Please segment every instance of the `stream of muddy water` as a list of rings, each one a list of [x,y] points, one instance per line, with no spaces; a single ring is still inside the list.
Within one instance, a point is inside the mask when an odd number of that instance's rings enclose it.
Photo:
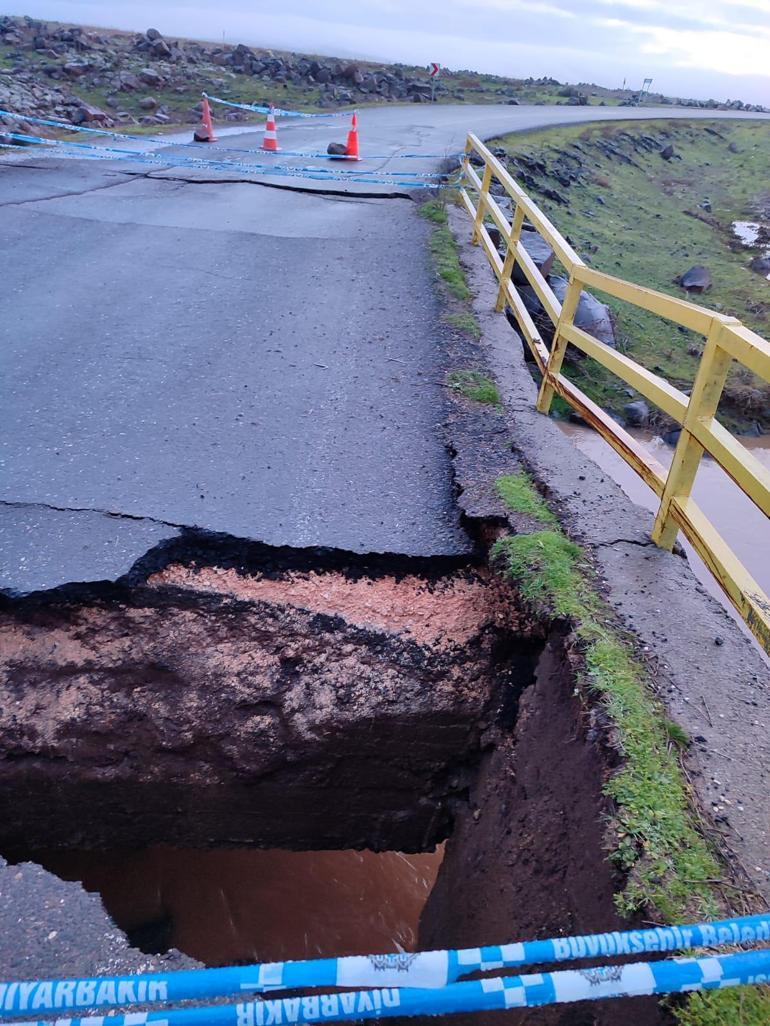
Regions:
[[[279,850],[185,850],[157,847],[138,852],[69,852],[41,858],[44,865],[63,879],[80,880],[88,891],[98,892],[108,912],[134,945],[150,952],[162,952],[173,946],[209,966],[360,953],[398,952],[415,949],[420,914],[434,883],[443,855],[443,845],[433,853],[405,855],[399,852],[343,851],[295,852]]]
[[[693,494],[696,501],[766,593],[770,593],[770,529],[767,518],[734,483],[718,464],[705,455],[697,476]],[[613,478],[634,502],[654,513],[658,505],[658,499],[622,458],[591,428],[560,421],[559,426],[582,451]],[[707,568],[680,534],[682,542],[694,571],[703,585],[743,624]],[[675,450],[652,433],[629,429],[630,433],[647,447],[661,464],[668,469]],[[764,466],[770,468],[770,435],[745,437],[740,440]],[[651,530],[654,517],[648,522]]]

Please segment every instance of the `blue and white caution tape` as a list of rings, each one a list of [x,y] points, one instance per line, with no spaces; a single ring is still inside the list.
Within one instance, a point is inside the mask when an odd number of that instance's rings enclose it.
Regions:
[[[558,938],[467,949],[398,954],[365,955],[126,976],[0,983],[0,1013],[18,1015],[31,1011],[53,1013],[88,1008],[117,1007],[121,1005],[220,997],[238,993],[325,987],[439,989],[454,985],[459,978],[469,973],[590,958],[624,956],[648,952],[665,953],[686,949],[722,945],[766,943],[770,941],[770,913],[707,923]]]
[[[300,997],[267,998],[233,1004],[81,1018],[57,1018],[56,1026],[137,1026],[144,1024],[170,1026],[281,1026],[285,1024],[326,1022],[511,1009],[602,999],[658,995],[770,983],[770,949],[700,958],[685,958],[505,977],[457,983],[435,990],[383,987],[372,990],[318,994]],[[31,1020],[17,1026],[45,1026],[45,1021]],[[34,998],[26,1007],[38,1011]],[[96,995],[90,1007],[96,1007]]]
[[[151,162],[167,165],[181,165],[242,171],[247,168],[252,172],[273,174],[278,171],[301,175],[307,172],[316,172],[324,176],[329,175],[360,178],[365,177],[389,178],[396,176],[403,178],[422,180],[444,180],[450,177],[448,173],[434,172],[390,171],[386,169],[348,171],[309,166],[249,163],[227,160],[221,160],[214,157],[194,157],[170,155],[166,158],[155,156],[149,158]],[[99,146],[68,140],[51,139],[20,133],[4,133],[10,138],[23,144],[49,146],[61,149],[73,148],[101,154],[115,155],[120,158],[145,159],[146,155],[133,150],[116,147]],[[243,151],[261,155],[261,151]]]
[[[442,179],[422,181],[417,177],[407,177],[399,172],[377,171],[332,171],[322,168],[249,164],[236,162],[179,156],[159,157],[113,147],[92,147],[87,144],[47,139],[15,133],[7,133],[11,138],[34,147],[55,148],[57,157],[65,159],[114,161],[118,160],[142,166],[149,165],[164,170],[179,168],[186,170],[218,172],[224,174],[247,176],[251,175],[323,182],[342,182],[413,190],[438,188],[455,184],[459,179],[450,181]],[[8,144],[0,144],[0,148],[18,152],[18,147]]]
[[[55,128],[69,132],[105,137],[123,141],[187,148],[200,152],[202,144],[176,141],[167,136],[151,135],[136,135],[104,129],[96,129],[55,119],[45,119],[0,109],[0,116],[32,124]],[[267,151],[260,149],[226,147],[217,144],[214,153],[234,153],[244,155],[258,155],[264,158],[273,157],[299,157],[313,159],[329,159],[330,155],[322,151],[297,151],[281,149],[277,151]],[[408,159],[460,160],[464,153],[410,153],[370,154],[366,153],[366,158],[371,160]]]
[[[251,112],[266,114],[271,113],[276,117],[282,117],[306,119],[317,119],[335,117],[350,117],[352,110],[312,113],[288,110],[276,107],[230,101],[203,93],[202,95],[210,101],[218,104]]]

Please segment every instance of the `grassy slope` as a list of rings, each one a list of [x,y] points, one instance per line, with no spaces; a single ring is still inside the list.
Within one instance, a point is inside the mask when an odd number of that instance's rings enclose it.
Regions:
[[[511,154],[538,155],[551,167],[557,159],[572,167],[571,155],[583,161],[582,181],[563,188],[551,177],[535,175],[539,187],[528,189],[561,231],[597,269],[682,297],[686,296],[673,282],[674,277],[697,263],[710,266],[714,282],[712,290],[694,301],[737,317],[766,338],[770,330],[770,283],[748,268],[750,253],[735,244],[729,226],[733,219],[751,219],[757,203],[768,196],[767,168],[770,164],[770,124],[760,122],[626,123],[609,126],[569,127],[512,135],[501,141]],[[609,299],[619,316],[619,347],[651,369],[655,369],[682,388],[690,387],[698,362],[688,351],[703,340],[645,312]],[[737,367],[730,377],[730,399],[721,409],[726,423],[740,429],[757,420],[770,429],[770,389]],[[588,360],[582,369],[570,372],[579,385],[606,408],[620,410],[628,398],[621,383]],[[683,159],[666,162],[655,152],[638,152],[625,136],[649,135],[672,144]],[[605,156],[594,145],[602,137],[621,147],[641,167],[635,167]],[[541,188],[557,189],[569,203],[567,207],[543,196]],[[707,199],[712,206],[710,215],[698,206]],[[729,143],[735,143],[738,153],[729,152]],[[704,220],[686,214],[689,209]]]

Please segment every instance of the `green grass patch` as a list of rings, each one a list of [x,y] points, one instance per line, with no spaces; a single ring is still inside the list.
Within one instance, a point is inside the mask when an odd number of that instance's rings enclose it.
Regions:
[[[419,209],[421,216],[434,223],[440,225],[446,225],[448,219],[444,203],[438,199],[433,199],[422,204]]]
[[[544,500],[537,491],[530,477],[525,473],[501,476],[497,479],[495,487],[498,495],[512,511],[529,516],[543,524],[551,525],[557,523],[557,519]]]
[[[437,197],[422,204],[419,208],[420,215],[430,222],[432,227],[429,243],[433,264],[442,286],[441,291],[445,309],[443,319],[455,329],[477,342],[481,336],[481,328],[471,306],[472,293],[468,287],[464,272],[460,264],[457,244],[448,226],[447,203],[453,200],[448,190],[443,190]],[[499,394],[494,401],[499,403]]]
[[[475,316],[469,311],[463,311],[455,313],[447,314],[444,319],[454,327],[475,340],[478,340],[481,336],[481,328]]]
[[[430,249],[437,272],[447,289],[454,298],[463,301],[471,299],[471,293],[467,285],[464,273],[460,265],[456,243],[447,225],[439,225],[434,229],[430,242]]]
[[[514,178],[529,175],[525,187],[565,237],[600,270],[684,299],[688,298],[673,279],[693,265],[706,264],[712,272],[712,290],[692,301],[737,318],[764,337],[770,335],[770,288],[763,276],[748,269],[752,252],[737,244],[730,227],[734,220],[756,220],[764,199],[763,185],[770,160],[770,123],[756,121],[656,121],[561,127],[511,135],[494,142],[505,146],[512,158],[535,158],[545,164],[545,171],[531,165],[510,168]],[[692,385],[704,339],[650,313],[597,293],[616,315],[619,348],[647,368],[663,375],[680,389],[688,390]],[[735,364],[730,374],[720,415],[728,427],[741,430],[757,421],[770,430],[770,386]],[[590,359],[568,367],[567,375],[605,409],[621,410],[628,399],[624,383]],[[671,142],[677,155],[670,162],[661,159],[657,148]],[[555,177],[562,169],[577,173],[577,180],[565,185]],[[544,193],[555,189],[567,203],[562,205]]]
[[[692,993],[684,1005],[672,1008],[675,1019],[682,1026],[766,1026],[770,1019],[770,995],[766,987],[742,987],[734,989],[717,990],[706,993]]]
[[[583,684],[601,701],[613,726],[614,739],[624,757],[621,768],[606,782],[605,793],[615,802],[610,860],[627,875],[625,887],[616,897],[617,909],[625,916],[649,907],[666,923],[713,917],[723,907],[714,884],[721,876],[720,864],[700,830],[678,759],[678,749],[687,744],[687,733],[667,717],[665,710],[647,686],[646,675],[631,646],[611,620],[610,613],[594,586],[584,553],[555,526],[530,534],[501,538],[492,549],[492,560],[516,585],[526,602],[542,617],[567,619],[573,626],[583,653]],[[681,1026],[764,1026],[770,1019],[770,991],[766,988],[743,988],[692,995],[683,1002],[672,1002],[672,1012]],[[521,513],[536,510],[541,520],[551,512],[526,474],[498,479],[498,492]]]
[[[459,370],[451,372],[448,376],[449,387],[470,400],[489,405],[499,406],[501,402],[500,394],[495,382],[477,370]]]

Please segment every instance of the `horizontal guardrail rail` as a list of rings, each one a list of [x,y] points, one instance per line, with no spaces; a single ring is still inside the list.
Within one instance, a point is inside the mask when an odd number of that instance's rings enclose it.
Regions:
[[[472,132],[467,138],[462,169],[461,202],[473,222],[472,241],[482,247],[499,282],[496,310],[510,306],[542,376],[536,409],[547,414],[557,393],[590,423],[659,497],[660,503],[651,534],[656,544],[671,551],[681,529],[766,652],[770,652],[770,600],[691,496],[702,454],[708,453],[760,510],[770,517],[770,472],[715,417],[731,364],[735,361],[770,382],[770,344],[736,319],[613,276],[587,265],[488,148]],[[703,335],[706,343],[689,397],[665,379],[577,327],[574,320],[582,290],[588,286]],[[645,448],[565,376],[562,361],[570,344],[601,364],[670,417],[682,428],[669,471]],[[523,245],[520,234],[526,221],[550,246],[569,277],[566,293],[561,303]],[[554,327],[551,346],[546,345],[512,278],[514,265],[522,271]],[[513,216],[510,222],[489,190],[495,181],[512,201]],[[506,246],[502,258],[487,229],[488,221],[497,228]],[[470,161],[474,153],[484,168],[480,175]]]

